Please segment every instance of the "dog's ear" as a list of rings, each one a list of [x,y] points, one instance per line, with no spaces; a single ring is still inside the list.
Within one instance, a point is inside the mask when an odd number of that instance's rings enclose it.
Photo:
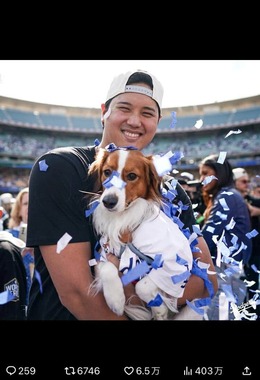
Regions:
[[[105,149],[99,148],[98,152],[95,157],[95,161],[89,166],[88,175],[89,176],[90,176],[93,181],[94,185],[94,189],[93,190],[94,192],[98,192],[102,190],[102,185],[101,180],[102,170],[104,163],[106,160],[109,153]]]
[[[148,164],[148,171],[147,182],[149,185],[149,191],[148,195],[149,199],[154,199],[158,201],[159,202],[161,201],[162,197],[160,190],[160,185],[161,179],[157,172],[153,162],[153,155],[148,155],[150,156],[146,156],[146,157]]]

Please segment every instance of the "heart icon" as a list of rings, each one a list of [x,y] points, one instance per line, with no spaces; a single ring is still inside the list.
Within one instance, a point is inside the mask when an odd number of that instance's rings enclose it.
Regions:
[[[134,369],[133,367],[124,367],[124,371],[127,375],[131,375],[133,373]]]

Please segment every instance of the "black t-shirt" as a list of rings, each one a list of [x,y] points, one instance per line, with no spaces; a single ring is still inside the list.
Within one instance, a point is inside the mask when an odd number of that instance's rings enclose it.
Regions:
[[[14,298],[8,302],[0,305],[0,320],[26,320],[26,296],[27,288],[26,277],[26,273],[23,261],[21,254],[21,249],[10,242],[0,239],[0,293],[4,292],[8,290],[13,294]]]
[[[55,149],[38,158],[31,172],[29,184],[30,197],[29,202],[27,240],[27,246],[34,247],[35,263],[35,273],[40,275],[34,277],[30,293],[30,298],[28,310],[28,320],[45,319],[72,320],[76,319],[60,302],[59,298],[46,267],[38,246],[58,244],[56,243],[66,232],[72,236],[71,242],[82,242],[91,241],[93,248],[95,243],[94,233],[90,224],[90,219],[85,216],[88,201],[82,191],[93,191],[94,184],[87,177],[88,167],[95,159],[95,147],[94,147],[79,148],[73,147]],[[187,228],[196,223],[193,214],[190,201],[182,187],[178,184],[179,199],[185,204],[190,204],[189,210],[182,213],[181,219]],[[41,280],[42,292],[38,280],[39,276]]]

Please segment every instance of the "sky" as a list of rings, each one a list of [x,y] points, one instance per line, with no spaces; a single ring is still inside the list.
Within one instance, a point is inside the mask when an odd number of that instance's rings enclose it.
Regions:
[[[189,106],[219,102],[260,95],[260,60],[0,60],[0,96],[48,104],[88,108],[99,108],[104,101],[111,82],[115,76],[128,71],[140,69],[150,72],[155,75],[164,87],[164,93],[162,108],[171,108],[183,106]]]

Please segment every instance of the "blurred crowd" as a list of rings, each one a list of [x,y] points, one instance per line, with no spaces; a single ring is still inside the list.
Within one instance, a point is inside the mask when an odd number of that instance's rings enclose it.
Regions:
[[[19,168],[1,168],[0,175],[0,194],[5,193],[10,193],[10,192],[15,195],[23,188],[27,186],[28,186],[29,177],[30,169]]]

